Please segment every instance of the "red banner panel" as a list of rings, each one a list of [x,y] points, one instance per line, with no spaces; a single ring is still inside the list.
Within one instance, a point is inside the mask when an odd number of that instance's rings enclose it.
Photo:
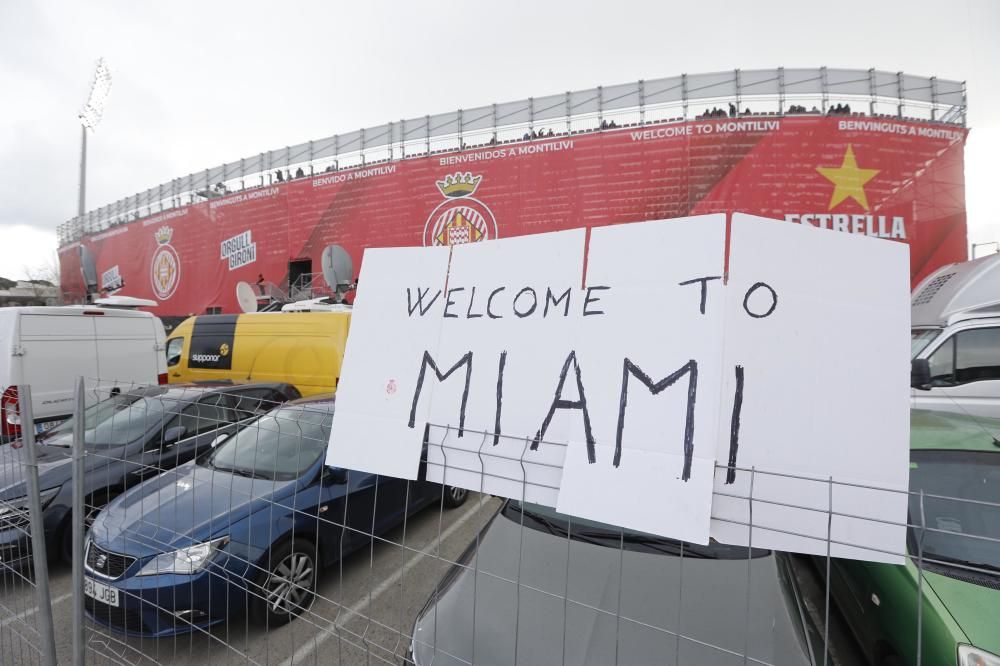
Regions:
[[[238,312],[235,290],[237,281],[286,283],[292,261],[310,260],[312,272],[320,272],[320,256],[328,244],[340,244],[353,256],[357,272],[365,247],[453,244],[562,229],[674,217],[691,214],[740,211],[848,233],[864,234],[910,244],[913,284],[942,264],[966,259],[966,227],[963,160],[965,129],[882,118],[808,116],[723,118],[591,132],[482,147],[325,173],[228,195],[116,226],[60,249],[63,290],[68,303],[83,297],[78,244],[86,246],[95,258],[99,281],[111,288],[121,279],[124,294],[158,300],[160,316],[202,314],[209,308]]]

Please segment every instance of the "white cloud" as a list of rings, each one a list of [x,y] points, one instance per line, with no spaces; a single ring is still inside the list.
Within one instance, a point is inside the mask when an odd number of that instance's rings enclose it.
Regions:
[[[0,277],[11,279],[26,279],[46,275],[55,264],[56,235],[54,231],[23,225],[0,225]]]

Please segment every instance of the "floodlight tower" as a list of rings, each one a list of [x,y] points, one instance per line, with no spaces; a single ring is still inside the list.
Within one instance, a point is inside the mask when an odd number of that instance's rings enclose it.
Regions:
[[[81,153],[78,210],[78,217],[82,218],[85,212],[86,168],[87,130],[94,131],[99,123],[102,117],[106,100],[111,88],[111,73],[102,57],[98,61],[88,99],[78,116],[81,124]]]

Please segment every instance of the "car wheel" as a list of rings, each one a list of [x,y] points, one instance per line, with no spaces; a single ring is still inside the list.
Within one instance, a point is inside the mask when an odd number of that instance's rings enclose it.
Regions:
[[[445,507],[450,508],[456,508],[464,504],[468,496],[468,490],[453,486],[444,486],[444,493],[443,502]]]
[[[284,625],[308,609],[314,600],[317,575],[317,554],[315,546],[303,539],[291,539],[271,551],[270,556],[263,561],[250,604],[252,618],[255,622],[271,627]]]

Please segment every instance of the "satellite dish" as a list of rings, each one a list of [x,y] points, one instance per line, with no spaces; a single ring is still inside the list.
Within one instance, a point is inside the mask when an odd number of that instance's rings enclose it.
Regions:
[[[91,294],[98,292],[98,279],[95,260],[93,255],[89,249],[83,245],[78,245],[81,272],[85,286],[86,293]]]
[[[239,306],[244,313],[256,312],[258,308],[257,295],[251,285],[244,281],[239,281],[236,286],[236,295]]]
[[[349,254],[340,245],[329,245],[323,250],[321,261],[323,276],[329,286],[334,290],[351,284],[353,279],[353,263]]]

